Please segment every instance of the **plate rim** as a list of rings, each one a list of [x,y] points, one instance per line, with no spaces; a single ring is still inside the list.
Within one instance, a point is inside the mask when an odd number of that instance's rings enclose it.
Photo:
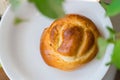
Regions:
[[[9,12],[11,7],[11,5],[9,5],[4,13],[4,14],[1,19],[0,24],[0,28],[3,27],[1,26],[4,21],[4,19]],[[8,73],[6,68],[4,64],[4,61],[1,60],[1,55],[0,58],[0,62],[5,72],[9,78],[11,77]],[[107,72],[104,73],[106,74],[102,77],[104,78],[107,73],[110,67],[110,65],[107,70]],[[110,21],[111,22],[110,18],[108,17]],[[75,0],[78,1],[80,0]],[[69,0],[67,0],[67,1],[68,1]],[[111,25],[111,27],[112,27],[112,26]]]

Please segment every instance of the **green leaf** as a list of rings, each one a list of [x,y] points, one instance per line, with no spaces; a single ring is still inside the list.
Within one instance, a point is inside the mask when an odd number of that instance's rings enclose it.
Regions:
[[[102,58],[105,53],[108,43],[107,40],[101,37],[99,38],[98,39],[98,48],[99,50],[97,56],[98,59]]]
[[[37,8],[41,13],[50,18],[58,18],[64,16],[65,12],[64,14],[64,11],[62,7],[62,2],[65,0],[28,0],[33,3],[34,3]]]
[[[27,0],[30,2],[34,2],[34,0]]]
[[[119,70],[120,68],[120,40],[117,40],[115,44],[112,56],[112,62]]]
[[[109,62],[108,62],[104,65],[108,66],[112,64],[111,61]]]
[[[107,27],[107,28],[110,33],[110,34],[114,35],[116,32],[114,29],[108,26]]]
[[[120,32],[118,32],[117,34],[116,32],[115,39],[118,40],[120,39]]]
[[[25,21],[26,20],[16,17],[15,16],[14,23],[16,25],[17,25]]]
[[[100,0],[100,2],[103,8],[106,9],[107,5],[108,4],[105,4],[104,0]]]
[[[20,5],[21,5],[22,1],[23,0],[9,0],[10,4],[11,2],[12,8],[13,10],[17,10]]]
[[[111,4],[109,6],[108,4],[106,8],[107,12],[108,17],[109,16],[113,16],[118,14],[119,12],[120,14],[120,0],[112,0]]]
[[[0,65],[0,69],[2,67],[1,63]]]
[[[99,51],[97,57],[99,59],[104,55],[107,47],[109,43],[115,43],[115,33],[116,33],[111,27],[107,27],[107,29],[109,32],[109,38],[107,39],[101,38],[103,37],[98,38],[98,45]]]
[[[112,30],[114,29],[108,26],[107,29],[109,31],[109,35],[108,42],[114,43],[115,39],[115,32],[116,34],[115,30]]]

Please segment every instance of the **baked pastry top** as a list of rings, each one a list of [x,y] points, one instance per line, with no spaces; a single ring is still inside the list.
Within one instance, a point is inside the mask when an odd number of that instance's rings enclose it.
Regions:
[[[40,51],[43,58],[46,63],[51,66],[62,70],[69,71],[67,70],[72,70],[78,68],[82,65],[92,60],[96,55],[98,51],[97,40],[100,34],[95,25],[92,21],[84,16],[79,15],[75,14],[69,14],[64,17],[60,19],[55,20],[50,26],[51,27],[46,28],[43,32],[40,42]]]

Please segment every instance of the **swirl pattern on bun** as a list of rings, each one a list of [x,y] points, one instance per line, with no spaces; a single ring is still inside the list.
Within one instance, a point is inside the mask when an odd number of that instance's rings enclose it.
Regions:
[[[97,39],[100,35],[100,34],[95,25],[92,21],[84,16],[79,15],[75,14],[69,14],[64,17],[60,19],[54,21],[50,26],[51,27],[46,28],[43,33],[41,39],[40,44],[40,48],[41,54],[45,62],[50,66],[57,68],[61,70],[63,70],[67,71],[76,69],[92,60],[96,55],[98,51],[97,40]]]

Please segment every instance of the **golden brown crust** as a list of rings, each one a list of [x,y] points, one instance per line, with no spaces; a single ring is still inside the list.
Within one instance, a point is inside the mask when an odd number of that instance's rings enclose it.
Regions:
[[[97,53],[98,49],[97,44],[97,39],[100,34],[95,25],[91,20],[83,16],[78,15],[74,14],[71,14],[67,15],[63,18],[59,19],[55,21],[46,29],[44,31],[41,38],[40,48],[41,54],[45,62],[49,65],[62,70],[71,70],[75,69],[84,64],[88,62],[94,58]]]

